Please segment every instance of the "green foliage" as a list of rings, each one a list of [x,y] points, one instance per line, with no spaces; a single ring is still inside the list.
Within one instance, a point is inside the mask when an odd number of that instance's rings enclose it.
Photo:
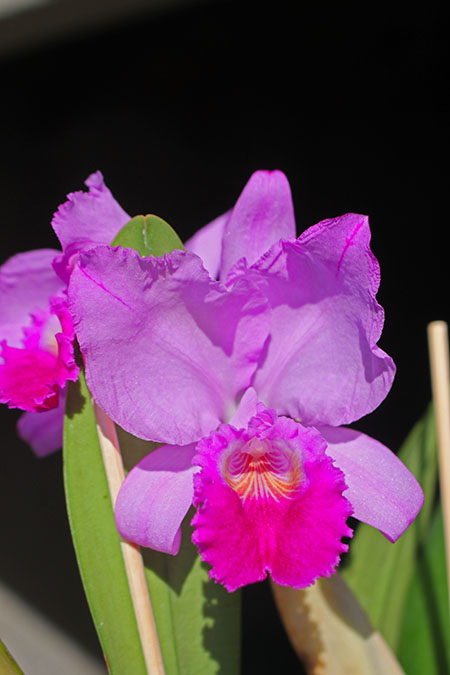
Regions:
[[[442,675],[450,672],[450,627],[445,548],[442,517],[442,509],[439,507],[434,514],[430,530],[419,553],[416,569],[406,599],[404,616],[398,648],[398,656],[408,675]]]
[[[409,588],[417,563],[417,553],[429,529],[433,508],[437,476],[436,443],[433,414],[431,407],[425,415],[415,426],[402,447],[399,456],[420,482],[425,496],[425,503],[418,517],[401,538],[393,545],[381,533],[365,524],[359,526],[352,543],[349,563],[342,574],[375,625],[395,651],[397,646]]]
[[[146,575],[159,636],[164,664],[168,675],[206,675],[217,673],[234,675],[239,672],[240,654],[240,591],[230,594],[221,586],[209,580],[207,568],[198,555],[190,539],[191,529],[189,524],[193,514],[189,513],[182,526],[182,541],[179,554],[175,557],[147,549],[143,553]],[[130,469],[158,445],[136,438],[118,427],[118,435],[125,468]]]
[[[78,383],[69,383],[64,434],[64,465],[67,506],[75,549],[89,605],[110,672],[117,675],[146,673],[124,566],[96,430],[94,413],[83,372]],[[240,593],[230,594],[209,580],[207,571],[190,540],[189,516],[184,522],[181,551],[174,557],[143,549],[146,574],[167,675],[234,675],[239,672],[240,653]],[[138,216],[125,225],[112,244],[136,249],[141,256],[162,255],[183,245],[168,224],[155,216]],[[126,470],[155,448],[155,444],[142,441],[118,429],[121,450]]]
[[[147,550],[144,556],[146,574],[159,633],[163,658],[167,673],[179,675],[208,675],[218,673],[239,674],[240,650],[240,592],[230,594],[221,586],[209,580],[207,566],[202,562],[190,540],[189,515],[183,526],[182,544],[179,555],[174,557]]]
[[[119,675],[130,672],[134,675],[145,675],[146,671],[120,546],[120,540],[115,524],[109,491],[96,429],[95,416],[83,372],[76,383],[68,383],[63,449],[64,455],[64,476],[67,506],[72,536],[82,579],[93,619],[110,672]]]
[[[450,672],[449,629],[448,598],[441,508],[437,496],[437,446],[433,410],[431,405],[423,418],[417,423],[401,449],[399,456],[418,479],[424,491],[425,502],[421,512],[415,521],[395,544],[389,543],[380,533],[366,525],[360,525],[351,547],[350,561],[343,574],[377,629],[382,633],[394,650],[408,675],[435,675]]]
[[[240,655],[240,591],[230,594],[221,586],[209,580],[207,566],[201,560],[190,539],[191,534],[190,521],[194,513],[189,513],[182,526],[182,543],[178,556],[171,556],[147,549],[143,550],[144,564],[166,672],[170,675],[212,675],[216,673],[234,675],[239,673]],[[138,439],[118,427],[118,435],[125,468],[129,469],[155,448],[156,444]]]
[[[0,675],[15,675],[22,674],[22,672],[14,660],[4,644],[0,640]]]

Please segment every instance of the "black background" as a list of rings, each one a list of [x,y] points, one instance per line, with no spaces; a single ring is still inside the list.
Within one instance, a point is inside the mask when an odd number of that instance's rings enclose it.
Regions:
[[[233,204],[251,173],[258,168],[281,168],[290,178],[299,232],[318,221],[350,211],[369,214],[373,234],[372,247],[381,264],[382,282],[378,297],[387,312],[381,345],[397,362],[398,372],[391,394],[376,412],[356,425],[396,450],[430,398],[425,329],[428,321],[437,318],[449,319],[447,245],[449,188],[448,57],[448,22],[439,5],[432,2],[417,9],[408,4],[317,3],[305,10],[301,3],[253,4],[229,1],[204,3],[181,9],[149,14],[106,30],[79,35],[0,60],[0,154],[1,259],[22,250],[58,246],[49,224],[53,210],[94,170],[101,169],[109,186],[128,214],[152,212],[164,217],[184,238]],[[93,650],[97,649],[70,542],[63,498],[60,452],[39,462],[15,436],[16,411],[1,410],[1,535],[0,576]],[[244,591],[244,673],[299,672],[274,611],[268,587],[262,583]]]

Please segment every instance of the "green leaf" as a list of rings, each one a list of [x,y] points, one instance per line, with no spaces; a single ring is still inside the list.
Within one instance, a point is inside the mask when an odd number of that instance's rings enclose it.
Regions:
[[[439,506],[435,511],[430,531],[424,541],[419,554],[416,570],[406,600],[404,618],[398,648],[399,659],[408,675],[439,675],[450,672],[450,628],[446,566],[445,544],[443,530],[442,508]]]
[[[95,416],[83,372],[76,383],[69,382],[68,386],[64,432],[64,475],[67,506],[72,536],[82,579],[93,619],[110,673],[120,675],[126,674],[145,675],[146,670],[122,556],[119,537],[116,527],[96,427]]]
[[[15,675],[22,674],[22,672],[17,664],[12,657],[5,645],[0,640],[0,675]]]
[[[141,257],[152,256],[161,256],[173,250],[178,249],[184,250],[183,244],[176,233],[166,221],[154,215],[148,215],[146,216],[136,216],[121,229],[112,242],[112,246],[121,246],[125,248],[132,248],[136,250]]]
[[[417,551],[429,529],[436,489],[437,474],[436,443],[433,412],[431,406],[426,414],[415,426],[402,447],[399,456],[420,482],[425,496],[425,502],[421,512],[414,522],[395,544],[390,543],[381,533],[365,524],[360,525],[351,544],[348,565],[342,572],[347,582],[368,614],[373,624],[382,634],[395,651],[398,642],[401,625],[405,610],[405,605],[410,583],[415,570]]]
[[[81,573],[91,611],[111,673],[140,675],[145,669],[123,563],[96,431],[95,418],[83,373],[79,383],[69,383],[64,434],[64,461],[66,496],[73,539]],[[185,519],[180,553],[174,557],[143,549],[147,578],[165,667],[166,675],[234,675],[239,672],[240,652],[240,592],[231,594],[209,580],[207,571],[190,540],[190,516]],[[176,248],[183,248],[181,241],[167,223],[155,216],[138,216],[125,225],[112,244],[136,249],[141,256],[162,255]],[[117,428],[125,469],[129,469],[155,448],[155,444],[140,440]]]
[[[147,549],[142,549],[151,599],[165,668],[168,675],[234,675],[240,671],[240,592],[229,593],[221,586],[209,580],[207,566],[201,560],[191,541],[191,531],[190,522],[194,513],[189,513],[182,526],[182,543],[178,556],[171,556]],[[118,427],[117,431],[125,468],[129,469],[138,461],[155,448],[155,444],[138,439]]]
[[[193,514],[188,514],[182,529],[182,544],[179,555],[174,557],[147,550],[144,556],[147,578],[158,629],[163,657],[167,673],[181,675],[209,675],[215,673],[234,675],[239,672],[240,654],[240,592],[230,594],[221,586],[209,580],[207,567],[201,560],[190,539],[191,531],[189,524]]]

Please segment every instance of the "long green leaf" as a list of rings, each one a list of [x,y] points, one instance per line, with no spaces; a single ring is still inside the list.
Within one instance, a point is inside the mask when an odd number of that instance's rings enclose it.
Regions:
[[[138,675],[145,670],[123,564],[95,427],[95,419],[84,377],[77,383],[69,386],[65,426],[65,482],[69,515],[76,552],[88,600],[103,649],[112,673]],[[240,650],[240,593],[229,594],[221,587],[210,581],[206,570],[190,540],[189,517],[184,522],[181,552],[175,557],[143,550],[147,578],[167,675],[234,675],[239,672]],[[155,216],[138,216],[125,225],[114,240],[112,244],[135,249],[141,256],[162,255],[176,248],[183,248],[181,241],[167,223]],[[128,470],[156,446],[131,436],[118,427],[119,438],[125,466]]]
[[[420,482],[425,495],[425,502],[421,512],[415,521],[394,545],[376,530],[364,524],[360,525],[351,545],[349,563],[342,573],[376,628],[380,631],[390,645],[395,649],[397,645],[409,586],[415,570],[417,551],[428,530],[433,507],[437,477],[436,444],[433,413],[431,407],[426,414],[415,426],[402,447],[399,456]]]
[[[146,670],[138,633],[120,546],[120,540],[115,524],[112,506],[96,429],[95,416],[83,372],[76,383],[69,383],[68,388],[64,434],[64,474],[67,506],[73,541],[83,583],[93,619],[110,672],[119,675],[129,673],[135,675],[145,675]]]
[[[430,531],[423,543],[418,559],[417,567],[406,600],[404,618],[398,648],[399,659],[408,675],[440,675],[450,672],[450,627],[444,541],[442,511],[440,507],[435,510]]]
[[[18,675],[22,674],[22,672],[17,664],[12,657],[5,645],[0,640],[0,675]]]

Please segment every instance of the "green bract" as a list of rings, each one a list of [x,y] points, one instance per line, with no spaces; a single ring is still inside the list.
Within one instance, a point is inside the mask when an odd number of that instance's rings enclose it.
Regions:
[[[155,256],[163,256],[164,254],[176,249],[184,250],[183,244],[176,233],[167,222],[155,215],[148,215],[144,216],[136,216],[120,230],[112,242],[112,246],[120,246],[135,249],[141,257],[152,255]]]

